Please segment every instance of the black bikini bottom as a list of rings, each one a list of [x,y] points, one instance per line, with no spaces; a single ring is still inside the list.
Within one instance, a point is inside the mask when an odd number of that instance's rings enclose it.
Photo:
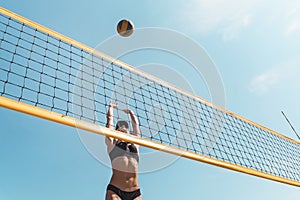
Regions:
[[[107,186],[107,190],[111,190],[112,191],[116,194],[123,200],[133,200],[137,197],[141,195],[140,189],[138,189],[134,191],[131,192],[123,191],[116,187],[110,184]]]

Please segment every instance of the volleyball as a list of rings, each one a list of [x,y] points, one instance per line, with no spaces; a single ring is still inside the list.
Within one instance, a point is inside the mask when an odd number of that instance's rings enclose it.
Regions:
[[[126,19],[124,19],[120,21],[119,22],[117,26],[117,30],[118,34],[124,37],[128,37],[129,36],[133,33],[134,29],[134,25],[133,24],[130,20]]]

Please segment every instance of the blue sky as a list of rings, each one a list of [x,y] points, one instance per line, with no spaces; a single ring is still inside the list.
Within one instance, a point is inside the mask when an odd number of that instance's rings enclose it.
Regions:
[[[300,116],[297,98],[300,88],[298,77],[300,70],[299,48],[300,44],[300,3],[296,1],[286,1],[256,0],[252,1],[222,0],[210,1],[204,0],[184,2],[178,1],[98,1],[94,0],[77,2],[71,1],[12,1],[1,1],[1,6],[87,45],[93,47],[115,34],[115,26],[120,18],[130,18],[134,23],[136,28],[157,27],[172,29],[186,35],[203,47],[214,61],[222,78],[226,96],[226,109],[230,110],[294,139],[297,139],[280,113],[282,109],[298,131],[300,127]],[[1,108],[0,110],[2,130],[0,134],[0,199],[14,200],[21,199],[77,199],[83,200],[104,199],[105,189],[111,174],[111,170],[96,160],[86,150],[75,129]],[[162,169],[140,175],[140,182],[144,199],[246,199],[254,199],[293,200],[299,198],[300,192],[298,188],[223,169],[186,159],[181,158],[172,164]],[[191,82],[196,84],[197,80]]]

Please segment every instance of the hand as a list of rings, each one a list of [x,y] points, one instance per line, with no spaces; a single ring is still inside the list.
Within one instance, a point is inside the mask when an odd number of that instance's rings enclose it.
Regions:
[[[128,109],[123,109],[123,113],[124,112],[127,114],[134,114],[132,110]]]
[[[114,102],[110,102],[109,107],[113,108],[117,108],[118,106],[118,104]]]

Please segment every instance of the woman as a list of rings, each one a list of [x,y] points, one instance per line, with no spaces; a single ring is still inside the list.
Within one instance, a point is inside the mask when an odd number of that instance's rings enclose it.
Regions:
[[[107,149],[109,156],[111,160],[112,170],[112,176],[109,184],[107,188],[106,196],[106,200],[142,200],[141,196],[140,189],[138,182],[138,172],[139,152],[138,145],[116,139],[110,137],[106,137],[106,141]],[[132,134],[136,136],[140,136],[140,133],[138,120],[133,111],[128,109],[123,109],[125,113],[130,115],[133,130]],[[112,102],[111,102],[108,109],[107,114],[107,127],[113,130],[114,129],[113,118],[113,109],[117,108],[117,104]],[[127,121],[118,121],[115,130],[130,134],[129,133],[129,127]]]

